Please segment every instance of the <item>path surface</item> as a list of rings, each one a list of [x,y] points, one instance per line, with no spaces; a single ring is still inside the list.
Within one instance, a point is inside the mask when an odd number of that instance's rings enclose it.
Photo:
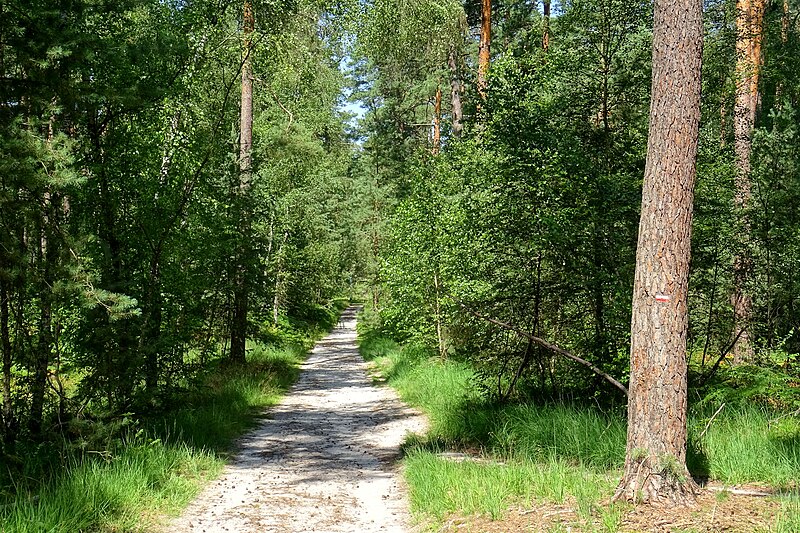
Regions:
[[[355,343],[356,308],[348,308],[334,331],[314,348],[298,381],[281,403],[270,411],[269,417],[241,441],[239,451],[220,478],[211,484],[167,530],[171,532],[401,532],[409,530],[407,501],[396,462],[401,444],[408,432],[421,432],[425,426],[423,417],[404,405],[391,388],[373,386]]]

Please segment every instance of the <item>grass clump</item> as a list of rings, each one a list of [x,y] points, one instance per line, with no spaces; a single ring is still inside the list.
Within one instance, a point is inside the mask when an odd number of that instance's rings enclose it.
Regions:
[[[484,514],[494,519],[500,518],[511,503],[544,500],[559,503],[574,501],[582,512],[588,516],[597,502],[612,490],[615,482],[599,471],[580,467],[555,457],[546,460],[532,461],[519,458],[506,463],[487,461],[464,461],[458,462],[443,458],[428,450],[417,448],[410,451],[405,461],[406,475],[411,491],[412,509],[440,520],[451,513]]]
[[[757,406],[733,408],[723,412],[711,422],[698,447],[702,464],[693,469],[694,474],[730,484],[757,482],[778,486],[785,486],[797,480],[797,474],[800,470],[800,421],[795,417],[784,417]],[[697,434],[703,431],[701,424],[707,417],[696,415],[690,419],[690,433]]]

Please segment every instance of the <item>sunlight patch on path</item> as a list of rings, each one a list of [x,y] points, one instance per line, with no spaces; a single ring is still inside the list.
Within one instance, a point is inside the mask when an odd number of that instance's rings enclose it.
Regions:
[[[281,403],[270,411],[267,419],[240,441],[237,453],[221,477],[210,485],[167,530],[174,532],[397,532],[409,531],[408,501],[397,463],[401,444],[409,432],[422,433],[425,427],[424,417],[403,404],[391,388],[373,386],[356,345],[355,308],[349,308],[343,314],[339,326],[314,348],[298,381]]]

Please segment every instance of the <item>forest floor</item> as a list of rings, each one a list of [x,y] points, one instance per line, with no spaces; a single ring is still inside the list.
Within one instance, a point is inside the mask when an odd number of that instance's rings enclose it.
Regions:
[[[236,452],[220,478],[208,486],[180,517],[164,529],[171,532],[289,532],[304,531],[337,532],[407,531],[410,521],[406,492],[398,462],[400,447],[409,432],[423,432],[426,426],[424,417],[401,402],[392,388],[374,386],[356,345],[356,307],[344,311],[336,329],[316,345],[303,367],[300,378],[281,403],[265,414],[263,421],[240,441]]]
[[[647,533],[703,533],[728,532],[736,533],[771,532],[795,532],[791,526],[776,526],[776,519],[786,513],[778,500],[751,495],[765,489],[758,486],[738,488],[715,485],[715,490],[702,490],[698,496],[696,505],[689,507],[661,507],[621,505],[610,514],[607,502],[603,502],[586,512],[580,510],[580,504],[571,498],[560,504],[535,501],[530,508],[526,505],[509,507],[500,520],[480,515],[465,516],[456,514],[449,515],[438,531],[443,532],[461,531],[487,533],[534,532],[602,532]],[[740,494],[732,491],[743,490],[749,494]]]

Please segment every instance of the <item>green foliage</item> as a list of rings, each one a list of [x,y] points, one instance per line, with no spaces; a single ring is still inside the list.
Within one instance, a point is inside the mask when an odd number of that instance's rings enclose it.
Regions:
[[[202,380],[192,390],[186,402],[170,414],[137,422],[127,417],[114,423],[72,422],[70,440],[51,445],[43,444],[27,450],[22,442],[19,449],[6,456],[12,459],[23,455],[27,458],[18,465],[21,471],[11,472],[13,484],[2,484],[8,492],[0,493],[0,518],[7,532],[102,530],[132,530],[155,525],[162,515],[178,512],[198,493],[203,482],[219,474],[235,439],[257,422],[263,409],[274,404],[296,379],[304,352],[302,348],[280,348],[254,344],[248,352],[248,363],[242,367],[210,367]]]
[[[720,370],[703,389],[696,391],[699,399],[696,403],[699,408],[711,409],[723,403],[736,408],[740,407],[755,406],[773,409],[777,411],[795,411],[800,409],[800,386],[797,381],[797,377],[779,367],[772,367],[752,365],[738,365]]]
[[[0,431],[10,440],[61,432],[74,416],[112,419],[123,413],[139,413],[170,408],[198,376],[199,364],[224,355],[230,328],[234,273],[230,257],[239,240],[238,202],[231,185],[238,179],[236,136],[240,74],[239,9],[206,1],[187,3],[134,0],[103,7],[91,1],[29,6],[13,2],[0,5],[0,175],[0,275],[4,321],[2,331],[4,359],[10,359],[11,392],[4,397]],[[343,78],[336,68],[344,34],[317,32],[327,14],[327,2],[256,2],[254,179],[248,203],[253,208],[252,257],[248,257],[251,316],[249,334],[270,340],[306,344],[308,325],[331,322],[332,300],[346,290],[359,266],[359,238],[349,211],[360,200],[360,183],[347,177],[352,153],[337,106]]]
[[[498,518],[513,502],[535,499],[558,502],[574,496],[580,509],[590,509],[610,494],[621,473],[625,457],[626,425],[621,412],[604,413],[591,406],[559,403],[551,404],[538,403],[499,405],[486,402],[473,386],[474,371],[460,362],[443,361],[419,345],[403,346],[365,327],[360,333],[361,354],[374,365],[379,376],[397,389],[403,399],[425,411],[431,423],[427,434],[410,438],[406,445],[406,474],[410,484],[412,505],[420,513],[440,519],[450,513],[485,513]],[[776,487],[791,488],[794,474],[800,467],[800,427],[795,413],[763,410],[750,399],[715,414],[710,396],[690,411],[688,465],[692,475],[729,484],[766,483]],[[455,450],[479,457],[457,461],[441,453]],[[670,472],[677,472],[674,458],[666,457],[661,467]],[[786,505],[785,523],[792,523],[791,503]],[[614,509],[609,509],[607,519],[613,522]]]

